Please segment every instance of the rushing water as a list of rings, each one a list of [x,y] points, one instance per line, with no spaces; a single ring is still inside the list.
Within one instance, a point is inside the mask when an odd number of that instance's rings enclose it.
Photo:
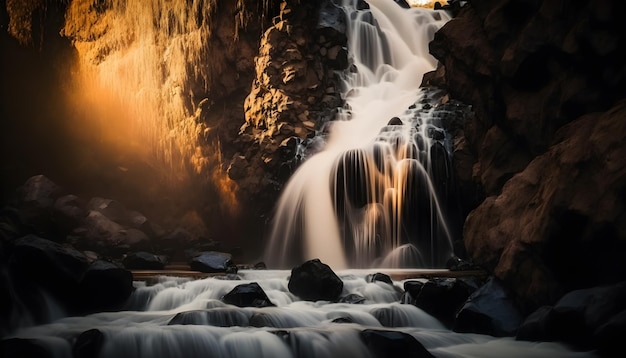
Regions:
[[[46,325],[23,329],[9,338],[31,339],[58,358],[71,357],[79,351],[91,353],[90,357],[108,358],[129,357],[163,358],[168,357],[371,357],[375,356],[361,336],[362,330],[371,329],[404,332],[414,337],[430,352],[437,357],[585,357],[594,356],[587,352],[574,352],[557,343],[536,343],[515,341],[511,338],[496,338],[484,335],[455,333],[444,328],[442,324],[417,307],[401,303],[403,281],[394,281],[393,286],[382,282],[367,282],[365,277],[368,272],[363,270],[337,271],[344,284],[342,295],[357,294],[366,299],[359,304],[302,301],[287,289],[289,271],[246,271],[239,272],[240,280],[229,280],[214,278],[191,280],[180,278],[162,278],[155,284],[149,286],[142,282],[136,282],[137,289],[128,301],[128,311],[99,313],[83,317],[67,317]],[[275,306],[262,308],[238,307],[222,303],[221,298],[236,286],[257,281]],[[187,312],[183,325],[171,321],[181,312]],[[101,340],[84,340],[85,337],[98,337],[94,332],[102,332]]]
[[[445,138],[433,139],[432,108],[421,99],[423,95],[419,87],[424,73],[435,68],[436,62],[428,52],[428,44],[436,32],[449,18],[445,12],[417,8],[403,9],[390,0],[369,0],[370,9],[356,10],[357,0],[344,0],[343,6],[348,18],[348,44],[353,70],[343,74],[345,107],[331,127],[323,149],[305,161],[286,186],[278,204],[266,256],[267,263],[285,268],[303,259],[319,258],[335,267],[441,267],[452,253],[451,237],[436,191],[438,183],[433,181],[433,156],[445,149]],[[389,121],[396,116],[395,123]]]

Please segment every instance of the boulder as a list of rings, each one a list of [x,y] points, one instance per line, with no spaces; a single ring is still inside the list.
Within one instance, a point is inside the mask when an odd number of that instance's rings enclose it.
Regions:
[[[374,357],[382,358],[389,357],[405,357],[428,358],[435,358],[417,339],[406,333],[398,331],[389,331],[370,329],[361,331],[360,335],[361,339],[368,348]]]
[[[262,288],[255,282],[250,282],[252,283],[238,285],[220,299],[225,303],[241,307],[266,307],[275,306],[270,300]]]
[[[236,272],[237,268],[232,261],[232,255],[227,253],[212,251],[204,251],[206,252],[201,252],[194,256],[189,262],[189,264],[192,270],[208,273],[232,272]]]
[[[486,334],[498,337],[509,336],[515,335],[523,320],[523,317],[515,301],[515,296],[497,279],[492,277],[481,287],[470,296],[467,301],[459,311],[453,326],[453,330],[457,332]]]
[[[133,284],[133,278],[131,272],[110,262],[102,260],[98,260],[92,263],[82,278],[80,285],[85,305],[85,310],[89,312],[94,312],[116,310],[122,308],[134,289]]]
[[[381,273],[367,274],[365,278],[366,282],[375,282],[377,281],[386,283],[392,286],[393,286],[393,281],[389,275]]]
[[[98,356],[101,348],[104,344],[105,336],[99,329],[91,329],[81,333],[76,339],[72,348],[73,358],[89,358]]]
[[[304,300],[313,301],[323,300],[328,301],[337,301],[343,289],[343,282],[332,270],[329,266],[323,263],[318,259],[312,259],[292,269],[289,281],[288,286],[290,292]]]
[[[358,294],[352,293],[342,297],[339,301],[340,303],[357,304],[363,304],[366,300],[366,298]]]
[[[224,307],[220,307],[218,308],[180,312],[175,315],[168,323],[168,325],[209,325],[219,327],[231,327],[233,326],[246,327],[250,325],[250,313],[243,310]]]
[[[167,257],[162,255],[156,255],[148,252],[140,251],[128,255],[123,259],[122,263],[126,269],[133,270],[162,270],[168,262]]]
[[[65,235],[82,224],[87,215],[85,204],[78,196],[69,194],[69,195],[61,196],[55,200],[52,210],[52,217],[59,230],[59,232]]]
[[[80,295],[78,290],[80,281],[83,275],[87,270],[89,265],[85,256],[70,246],[60,244],[32,235],[28,235],[16,241],[10,259],[10,267],[15,277],[13,281],[17,289],[31,299],[37,295],[26,293],[33,290],[37,292],[37,287],[43,288],[55,298],[70,308],[78,303]],[[34,302],[30,302],[29,307],[39,307]]]
[[[436,318],[448,327],[452,327],[457,313],[472,293],[476,291],[482,284],[479,280],[460,278],[431,278],[423,285],[411,303]]]

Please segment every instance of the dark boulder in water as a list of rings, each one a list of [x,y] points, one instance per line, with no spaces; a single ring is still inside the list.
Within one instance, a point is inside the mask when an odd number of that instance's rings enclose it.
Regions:
[[[425,283],[413,298],[411,303],[433,316],[447,326],[451,327],[455,319],[456,314],[466,301],[470,295],[483,283],[477,280],[457,278],[431,278]]]
[[[343,289],[343,282],[332,270],[329,266],[323,263],[318,259],[314,259],[306,262],[299,266],[292,269],[288,287],[290,292],[299,297],[305,300],[312,301],[324,300],[329,301],[337,301]]]
[[[190,260],[189,264],[192,270],[208,273],[230,272],[234,270],[236,272],[236,267],[232,261],[232,256],[231,254],[213,251],[205,251],[199,253]]]
[[[147,252],[142,251],[138,252],[132,253],[125,257],[122,262],[125,268],[133,270],[162,270],[167,262],[167,258],[161,255],[157,255]]]
[[[397,331],[389,331],[368,329],[361,332],[361,338],[365,344],[373,354],[374,357],[384,358],[387,357],[405,357],[428,358],[434,357],[431,353],[427,351],[425,347],[412,336],[406,333]]]
[[[367,282],[375,282],[377,281],[386,283],[393,286],[393,282],[390,276],[382,273],[377,272],[379,273],[369,274],[365,278]]]
[[[340,303],[357,304],[361,304],[365,302],[366,298],[358,294],[352,293],[342,297],[339,301]]]
[[[515,301],[514,296],[498,279],[491,277],[488,282],[472,294],[458,313],[453,328],[455,332],[488,334],[497,337],[512,336],[516,334],[518,327],[522,324],[523,317]]]
[[[86,331],[85,331],[79,335],[74,343],[73,348],[73,358],[88,358],[97,357],[104,342],[105,336],[100,330],[96,329],[91,329]]]
[[[517,339],[521,340],[542,341],[562,341],[580,349],[586,350],[598,348],[604,351],[615,352],[614,348],[618,345],[623,338],[623,328],[626,324],[626,282],[618,284],[571,291],[565,295],[552,307],[547,306],[540,308],[526,318],[517,335]],[[622,330],[620,334],[620,326]]]
[[[102,260],[98,260],[93,262],[82,278],[80,285],[84,296],[87,311],[104,311],[120,309],[134,290],[132,274],[127,270],[110,262]]]
[[[255,282],[250,282],[252,283],[238,285],[225,295],[222,297],[222,301],[228,304],[231,304],[240,307],[264,307],[275,306],[270,300],[262,288]]]

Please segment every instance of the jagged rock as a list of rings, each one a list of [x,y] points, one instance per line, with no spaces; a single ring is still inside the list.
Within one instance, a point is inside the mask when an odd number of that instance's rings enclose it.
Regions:
[[[168,262],[167,257],[161,255],[157,255],[147,252],[140,251],[140,252],[131,253],[124,258],[122,262],[125,268],[131,270],[162,270]]]
[[[232,261],[232,254],[212,251],[206,251],[198,254],[191,259],[189,263],[192,270],[209,273],[215,273],[232,271],[236,272],[236,267]]]
[[[397,117],[392,117],[387,124],[388,125],[403,125],[403,123],[401,119]]]
[[[270,300],[260,286],[255,282],[250,282],[252,283],[238,285],[220,299],[225,303],[230,304],[240,307],[266,307],[275,306]]]
[[[624,241],[624,204],[611,198],[620,197],[626,182],[623,171],[614,166],[613,159],[625,155],[620,139],[626,134],[622,119],[625,112],[622,100],[626,95],[626,74],[618,64],[626,62],[626,54],[615,49],[623,40],[625,25],[620,16],[624,9],[623,3],[585,1],[560,7],[555,0],[528,1],[471,2],[461,8],[457,17],[438,31],[430,45],[431,52],[440,62],[436,72],[424,81],[445,87],[451,97],[472,105],[474,114],[455,141],[455,164],[461,189],[475,194],[466,197],[464,211],[469,212],[482,202],[467,218],[464,235],[468,252],[475,262],[506,282],[519,296],[527,313],[543,305],[552,305],[565,292],[579,287],[581,281],[588,287],[602,283],[622,281],[626,278],[626,265],[614,265],[626,252]]]
[[[313,301],[323,300],[328,301],[337,301],[343,289],[343,282],[332,270],[329,266],[323,263],[318,259],[314,259],[306,262],[299,266],[292,268],[291,275],[289,280],[288,287],[290,292],[304,300]]]
[[[495,278],[490,278],[487,283],[472,294],[457,314],[453,329],[457,332],[468,332],[492,335],[498,337],[515,335],[518,328],[523,321],[523,317],[515,301],[514,295]]]
[[[110,262],[102,260],[97,260],[91,264],[83,276],[80,285],[84,300],[86,310],[90,312],[96,312],[120,309],[134,290],[133,283],[133,278],[131,272]]]
[[[361,331],[360,337],[372,353],[374,357],[404,357],[431,358],[435,357],[418,341],[412,336],[404,332],[394,331],[387,331],[371,329]]]

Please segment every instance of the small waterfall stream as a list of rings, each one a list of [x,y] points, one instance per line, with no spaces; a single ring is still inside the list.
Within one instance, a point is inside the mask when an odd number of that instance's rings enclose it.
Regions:
[[[368,1],[370,9],[357,10],[358,0],[343,0],[343,7],[348,19],[348,45],[352,62],[351,70],[343,74],[345,106],[331,126],[323,149],[306,160],[288,182],[279,201],[266,254],[266,262],[277,267],[287,268],[304,259],[319,258],[335,267],[441,267],[452,254],[451,237],[437,192],[448,178],[441,176],[442,161],[448,161],[449,140],[433,119],[433,109],[419,87],[424,73],[435,68],[436,60],[428,54],[428,44],[436,32],[449,18],[445,12],[417,8],[403,9],[392,1],[378,0]]]
[[[336,272],[344,284],[342,298],[354,293],[365,299],[360,304],[302,301],[287,289],[289,271],[267,271],[241,270],[236,279],[226,277],[197,280],[164,276],[152,285],[135,281],[136,290],[129,299],[126,311],[98,313],[83,317],[67,317],[49,324],[21,329],[1,343],[27,341],[56,358],[85,357],[113,358],[122,357],[166,358],[171,357],[311,357],[377,357],[362,337],[362,331],[369,329],[402,332],[414,337],[431,353],[437,357],[590,357],[590,352],[574,352],[557,343],[537,343],[516,341],[511,338],[496,338],[484,335],[455,333],[444,328],[441,323],[415,306],[401,303],[403,281],[393,281],[393,285],[379,281],[367,282],[366,275],[376,271],[350,270]],[[262,308],[233,306],[223,302],[221,298],[236,286],[256,281],[275,306]]]

